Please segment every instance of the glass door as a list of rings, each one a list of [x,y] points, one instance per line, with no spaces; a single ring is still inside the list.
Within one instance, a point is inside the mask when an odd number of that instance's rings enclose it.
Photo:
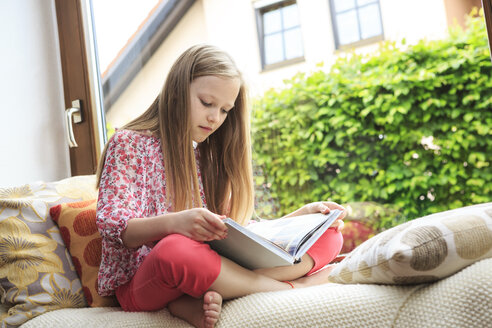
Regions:
[[[102,103],[109,137],[114,131],[145,111],[159,93],[168,67],[175,56],[172,51],[164,51],[163,47],[168,36],[176,24],[194,2],[189,0],[98,0],[92,1],[92,13],[94,20],[94,34],[97,41],[97,55],[102,93]]]

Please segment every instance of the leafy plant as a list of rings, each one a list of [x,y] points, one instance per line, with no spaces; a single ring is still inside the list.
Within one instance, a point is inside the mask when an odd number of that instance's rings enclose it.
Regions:
[[[492,200],[492,68],[483,16],[481,12],[478,17],[469,16],[466,30],[454,28],[447,39],[436,41],[423,41],[405,48],[393,42],[383,42],[377,53],[369,55],[351,53],[337,61],[327,72],[321,69],[310,74],[300,73],[286,81],[283,88],[266,92],[262,98],[256,101],[253,116],[254,162],[262,168],[263,174],[256,177],[258,184],[267,184],[272,197],[279,201],[281,215],[291,211],[308,202],[319,200],[332,200],[340,203],[370,201],[397,207],[407,220],[431,213]]]
[[[109,140],[115,132],[115,128],[108,122],[106,122],[107,139]]]

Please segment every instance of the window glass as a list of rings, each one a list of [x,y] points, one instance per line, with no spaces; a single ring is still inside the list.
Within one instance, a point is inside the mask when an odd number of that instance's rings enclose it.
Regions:
[[[349,11],[344,13],[337,15],[336,19],[339,42],[342,45],[349,44],[360,40],[359,33],[357,15],[356,11]]]
[[[300,28],[296,28],[285,32],[284,36],[285,40],[285,51],[286,59],[290,59],[299,57],[303,56],[303,50],[302,43],[301,32]]]
[[[124,48],[128,41],[146,19],[151,11],[159,2],[158,0],[141,0],[137,3],[133,3],[126,1],[106,0],[104,1],[96,0],[92,1],[94,13],[96,31],[96,35],[98,43],[98,54],[101,71],[105,72],[121,50]],[[107,23],[109,18],[111,18],[111,24]]]
[[[361,38],[364,39],[368,38],[382,34],[382,30],[380,14],[378,6],[375,4],[360,8],[359,15],[361,30]]]
[[[119,128],[142,113],[152,102],[156,95],[152,90],[159,90],[162,85],[162,81],[152,83],[158,79],[146,79],[144,85],[139,87],[147,92],[135,92],[137,83],[133,84],[140,71],[144,69],[147,59],[143,54],[148,52],[149,45],[147,42],[152,39],[148,28],[152,22],[160,17],[159,13],[167,10],[167,1],[157,0],[141,0],[137,1],[121,0],[93,0],[94,31],[97,42],[97,53],[102,85],[104,109],[109,136],[113,133],[115,128]],[[150,46],[154,49],[158,44]]]
[[[293,4],[282,8],[283,24],[283,28],[286,29],[299,26],[299,17],[297,4]]]
[[[379,0],[330,0],[332,15],[332,23],[334,26],[333,30],[335,34],[336,47],[344,46],[375,37],[382,36],[383,34],[379,4]]]
[[[341,12],[346,10],[353,9],[355,6],[355,0],[334,0],[333,3],[334,3],[335,11],[337,12]]]
[[[282,61],[284,60],[283,49],[282,34],[278,33],[278,34],[269,35],[264,37],[265,43],[265,63],[267,65]]]
[[[264,34],[269,34],[281,31],[282,27],[281,14],[280,10],[275,10],[264,13],[263,18],[263,24]]]
[[[357,0],[357,4],[359,7],[363,6],[367,4],[375,3],[378,1],[376,0]]]

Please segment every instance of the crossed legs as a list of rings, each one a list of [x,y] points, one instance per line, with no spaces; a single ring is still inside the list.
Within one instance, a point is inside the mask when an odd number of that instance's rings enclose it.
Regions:
[[[290,266],[256,270],[252,271],[244,268],[212,251],[207,244],[197,242],[181,235],[170,235],[160,241],[146,258],[131,281],[117,289],[116,294],[121,305],[126,311],[151,311],[160,309],[166,306],[173,315],[185,320],[196,327],[213,327],[219,318],[222,301],[258,292],[275,291],[291,289],[290,285],[281,281],[289,280],[298,288],[326,283],[329,270],[324,270],[315,274],[305,276],[318,266],[328,263],[332,259],[320,261],[315,253],[305,255],[300,263]],[[341,234],[335,233],[338,237],[330,242],[336,245],[334,253],[338,254],[341,247]]]

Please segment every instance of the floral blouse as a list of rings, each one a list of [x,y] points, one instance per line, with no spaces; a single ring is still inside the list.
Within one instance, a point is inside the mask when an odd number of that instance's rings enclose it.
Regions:
[[[101,177],[97,207],[97,225],[102,237],[102,255],[98,278],[98,291],[101,296],[108,296],[114,294],[115,289],[131,280],[139,266],[155,244],[151,243],[132,249],[124,247],[120,234],[126,229],[128,220],[134,218],[146,218],[170,212],[171,205],[166,196],[166,183],[160,139],[150,135],[128,130],[118,130],[109,142],[104,166]],[[199,169],[198,170],[199,186],[202,203],[205,204],[202,181]]]

